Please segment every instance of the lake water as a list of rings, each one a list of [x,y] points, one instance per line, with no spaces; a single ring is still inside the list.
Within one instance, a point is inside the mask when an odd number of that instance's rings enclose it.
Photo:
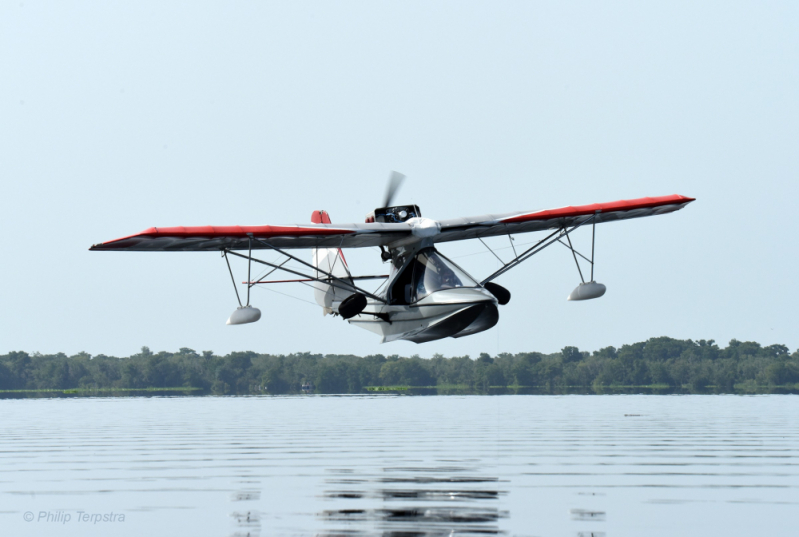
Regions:
[[[687,536],[799,535],[799,396],[387,396],[191,397],[34,399],[0,400],[0,534],[14,536],[351,535]]]

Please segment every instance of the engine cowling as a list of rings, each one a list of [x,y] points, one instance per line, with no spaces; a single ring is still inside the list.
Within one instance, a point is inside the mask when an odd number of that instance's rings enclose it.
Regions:
[[[366,223],[402,223],[413,218],[421,217],[421,211],[417,205],[404,205],[400,206],[396,206],[377,208],[366,216]]]

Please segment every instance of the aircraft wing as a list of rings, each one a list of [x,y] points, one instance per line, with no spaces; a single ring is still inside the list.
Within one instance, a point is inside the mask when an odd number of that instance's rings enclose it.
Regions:
[[[233,226],[153,227],[136,234],[114,240],[93,245],[89,250],[134,251],[219,251],[223,249],[247,250],[249,246],[248,234],[264,241],[277,248],[286,249],[311,248],[345,248],[368,247],[385,245],[412,234],[412,227],[408,224],[362,223],[364,224],[318,224],[275,226],[268,225],[256,226]],[[266,249],[267,247],[257,241],[252,241],[252,249]]]
[[[434,238],[435,243],[493,236],[532,232],[573,226],[590,215],[596,215],[596,223],[601,223],[664,214],[681,209],[695,199],[679,195],[649,197],[618,201],[527,212],[520,212],[445,220],[440,221],[441,233]]]
[[[139,233],[118,239],[93,245],[89,250],[114,251],[219,251],[223,249],[246,250],[249,246],[249,234],[277,248],[286,249],[309,248],[350,248],[394,245],[415,239],[414,235],[428,237],[435,242],[443,242],[491,236],[523,233],[571,226],[590,215],[596,215],[596,222],[600,223],[668,213],[682,208],[695,199],[678,195],[671,195],[527,212],[522,212],[453,219],[440,221],[440,232],[431,235],[427,226],[423,233],[416,233],[419,228],[415,223],[314,224],[283,226],[235,226],[153,227]],[[252,249],[264,249],[268,247],[257,241],[252,241]]]

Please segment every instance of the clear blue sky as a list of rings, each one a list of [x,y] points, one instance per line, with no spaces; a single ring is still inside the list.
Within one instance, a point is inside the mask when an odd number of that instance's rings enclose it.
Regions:
[[[795,208],[799,186],[799,3],[795,2],[125,2],[39,2],[24,0],[0,4],[0,218],[4,245],[0,276],[0,354],[12,350],[127,355],[141,348],[229,351],[476,355],[481,352],[555,351],[568,344],[588,350],[661,336],[728,341],[732,338],[799,347]],[[609,286],[605,298],[583,303],[565,302],[579,280],[568,250],[554,247],[498,280],[514,294],[495,329],[477,336],[418,345],[405,342],[380,345],[374,335],[322,314],[317,306],[265,290],[254,290],[253,303],[265,313],[259,324],[231,327],[223,323],[237,304],[222,260],[213,253],[88,253],[89,245],[157,226],[216,224],[287,224],[308,222],[314,209],[327,209],[335,222],[358,222],[378,204],[392,168],[409,176],[397,202],[417,203],[433,219],[678,193],[699,199],[686,209],[670,215],[597,227],[597,280]],[[497,261],[478,244],[442,245],[441,249],[477,277],[491,272]],[[375,250],[347,253],[354,271],[369,274],[384,270]],[[311,289],[288,286],[274,289],[312,302]]]

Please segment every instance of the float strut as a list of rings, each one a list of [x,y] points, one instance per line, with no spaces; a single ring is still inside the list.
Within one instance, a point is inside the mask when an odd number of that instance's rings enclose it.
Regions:
[[[248,260],[248,267],[247,290],[247,305],[249,308],[250,302],[250,290],[252,286],[251,281],[251,274],[252,252],[252,239],[253,235],[250,233],[248,233],[248,247],[249,251]]]
[[[232,273],[232,271],[227,255],[227,250],[224,250],[224,255],[231,278],[232,283],[234,287],[234,290],[236,294],[238,303],[239,303],[240,307],[242,306],[239,294],[236,285],[235,279]]]

